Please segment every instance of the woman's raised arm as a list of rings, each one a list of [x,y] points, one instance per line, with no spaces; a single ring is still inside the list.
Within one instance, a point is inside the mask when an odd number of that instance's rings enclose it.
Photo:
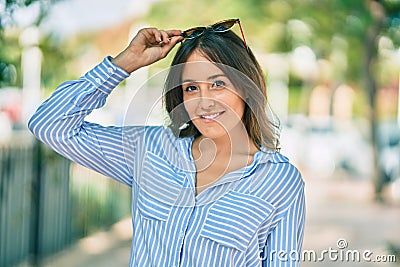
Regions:
[[[132,171],[126,161],[123,139],[123,127],[106,127],[85,121],[85,117],[94,110],[103,107],[107,97],[119,83],[128,77],[130,73],[139,68],[153,63],[165,57],[178,41],[182,40],[179,30],[162,31],[154,28],[147,28],[139,31],[128,47],[115,58],[107,57],[98,65],[77,80],[68,81],[61,84],[52,95],[38,109],[29,121],[28,126],[32,133],[40,140],[50,146],[53,150],[78,163],[128,185],[132,185]],[[135,140],[130,140],[130,154],[135,148]],[[134,131],[133,127],[130,131],[130,136],[135,136]],[[137,132],[142,127],[137,127]]]

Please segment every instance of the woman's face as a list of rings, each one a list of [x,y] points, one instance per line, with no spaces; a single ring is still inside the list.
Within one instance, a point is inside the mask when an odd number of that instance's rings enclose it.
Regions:
[[[242,98],[229,79],[215,64],[211,62],[198,51],[194,51],[189,57],[182,73],[182,82],[184,106],[192,122],[204,137],[215,139],[227,135],[236,126],[241,123],[245,108],[245,104]]]

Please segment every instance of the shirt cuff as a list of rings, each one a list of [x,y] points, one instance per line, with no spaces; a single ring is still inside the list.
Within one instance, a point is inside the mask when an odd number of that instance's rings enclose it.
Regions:
[[[103,61],[91,70],[85,74],[85,78],[89,81],[99,90],[106,94],[110,94],[113,89],[117,86],[125,79],[129,77],[129,73],[124,70],[116,65],[111,61],[112,57],[110,56],[106,56]]]

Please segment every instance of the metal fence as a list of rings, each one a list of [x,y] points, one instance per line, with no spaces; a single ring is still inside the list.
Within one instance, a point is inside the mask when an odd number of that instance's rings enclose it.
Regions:
[[[0,144],[0,266],[9,267],[24,263],[31,266],[39,266],[42,259],[63,249],[77,239],[109,226],[129,214],[130,191],[128,187],[119,184],[107,178],[98,176],[84,168],[78,167],[40,143],[36,141],[27,133],[15,134],[12,141],[6,144]]]

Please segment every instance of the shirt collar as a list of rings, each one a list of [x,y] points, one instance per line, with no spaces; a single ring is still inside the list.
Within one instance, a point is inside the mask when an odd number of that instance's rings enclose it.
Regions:
[[[262,164],[271,163],[275,163],[288,162],[288,158],[287,158],[278,152],[264,147],[261,147],[259,151],[254,155],[254,160],[251,164],[238,170],[232,172],[220,178],[213,186],[220,185],[224,183],[232,182],[243,178],[248,176],[256,169],[258,165]],[[181,152],[181,155],[183,158],[182,162],[190,163],[194,166],[194,162],[191,149],[194,138],[192,137],[188,137],[184,138],[178,138]],[[190,166],[185,166],[188,168]]]

